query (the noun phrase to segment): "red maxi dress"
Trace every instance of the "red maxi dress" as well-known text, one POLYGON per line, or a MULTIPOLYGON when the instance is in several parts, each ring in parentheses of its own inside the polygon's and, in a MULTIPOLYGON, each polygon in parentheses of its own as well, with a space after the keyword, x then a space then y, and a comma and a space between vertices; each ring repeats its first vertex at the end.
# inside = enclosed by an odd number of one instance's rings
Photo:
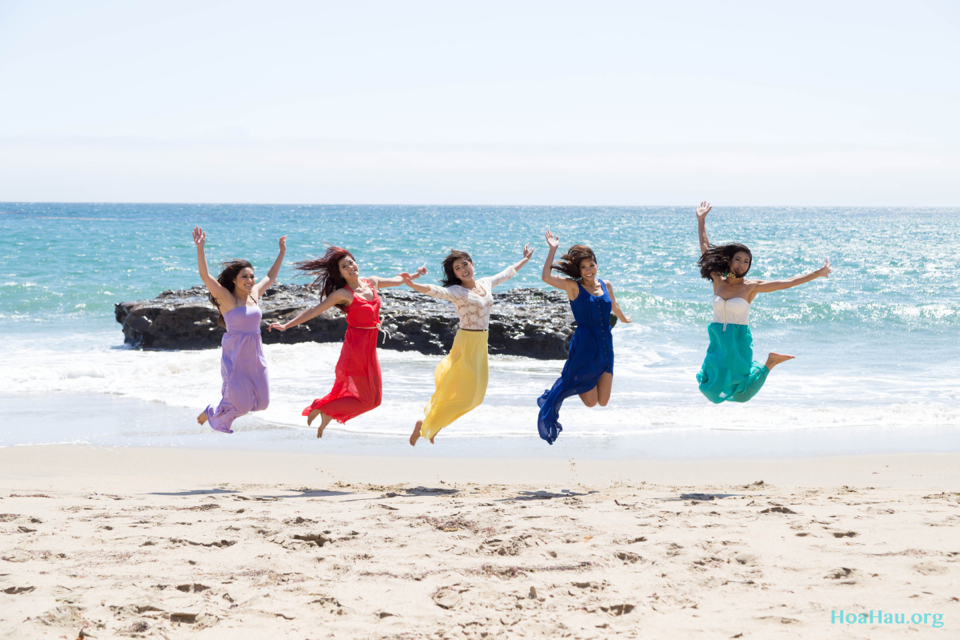
POLYGON ((376 288, 367 280, 374 294, 373 301, 368 301, 354 292, 353 302, 347 307, 346 318, 348 326, 335 372, 336 378, 332 390, 325 397, 314 400, 312 404, 303 410, 302 415, 308 416, 315 408, 342 424, 348 420, 378 407, 382 399, 382 389, 381 372, 376 349, 381 302, 376 288))

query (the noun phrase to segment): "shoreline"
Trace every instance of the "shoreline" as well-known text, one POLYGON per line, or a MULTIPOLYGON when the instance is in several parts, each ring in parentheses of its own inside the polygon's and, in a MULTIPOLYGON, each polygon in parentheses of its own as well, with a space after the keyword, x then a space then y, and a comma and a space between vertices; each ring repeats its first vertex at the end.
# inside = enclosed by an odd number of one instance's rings
POLYGON ((529 435, 483 436, 457 434, 456 425, 439 435, 436 446, 423 441, 414 449, 407 444, 408 428, 389 434, 369 434, 341 430, 340 425, 332 424, 321 441, 314 437, 315 429, 271 423, 252 416, 239 419, 233 435, 220 434, 196 424, 196 410, 102 394, 0 394, 8 426, 0 430, 0 447, 83 445, 113 447, 149 447, 222 451, 253 451, 391 457, 419 460, 439 458, 539 459, 550 460, 655 460, 788 459, 907 453, 960 453, 960 430, 949 427, 847 427, 815 426, 777 430, 745 430, 725 428, 654 429, 628 434, 595 435, 578 432, 575 425, 568 426, 554 445, 548 445, 537 436, 533 425, 529 435))

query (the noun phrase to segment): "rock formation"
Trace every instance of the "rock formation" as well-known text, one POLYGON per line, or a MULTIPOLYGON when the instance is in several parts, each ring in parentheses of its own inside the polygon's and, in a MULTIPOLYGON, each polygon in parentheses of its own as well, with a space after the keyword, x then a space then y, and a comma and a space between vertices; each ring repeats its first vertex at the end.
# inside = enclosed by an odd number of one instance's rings
MULTIPOLYGON (((202 349, 219 347, 224 330, 217 326, 218 310, 209 300, 205 286, 197 286, 190 289, 165 291, 155 299, 118 303, 115 308, 117 322, 122 325, 125 343, 141 349, 202 349)), ((564 292, 529 288, 518 288, 494 294, 496 303, 490 319, 489 353, 522 356, 541 359, 565 359, 574 321, 564 292)), ((380 336, 379 347, 403 351, 414 350, 426 354, 445 354, 450 347, 458 326, 455 310, 450 303, 400 288, 391 288, 380 291, 382 327, 386 332, 380 336)), ((267 332, 270 323, 287 321, 304 309, 319 304, 319 294, 305 286, 277 284, 266 291, 260 301, 263 317, 261 331, 263 343, 341 342, 347 325, 344 316, 339 310, 330 310, 308 322, 284 332, 267 332)))

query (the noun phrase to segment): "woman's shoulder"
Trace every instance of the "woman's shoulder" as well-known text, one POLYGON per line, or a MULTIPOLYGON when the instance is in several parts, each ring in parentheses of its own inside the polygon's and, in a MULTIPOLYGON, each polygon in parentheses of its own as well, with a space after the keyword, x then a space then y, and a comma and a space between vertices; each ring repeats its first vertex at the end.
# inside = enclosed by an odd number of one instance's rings
POLYGON ((348 286, 345 286, 338 289, 331 293, 329 297, 333 299, 348 301, 352 301, 354 294, 353 289, 348 286))

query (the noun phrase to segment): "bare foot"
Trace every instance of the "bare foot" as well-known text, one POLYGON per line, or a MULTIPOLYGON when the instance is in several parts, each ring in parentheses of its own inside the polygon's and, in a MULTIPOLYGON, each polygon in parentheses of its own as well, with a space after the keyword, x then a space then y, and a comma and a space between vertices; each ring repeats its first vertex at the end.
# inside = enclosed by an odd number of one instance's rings
POLYGON ((794 356, 789 355, 779 354, 771 352, 769 355, 765 365, 769 369, 767 370, 772 370, 776 365, 795 358, 794 356))
POLYGON ((203 425, 207 422, 208 418, 208 417, 205 411, 204 411, 199 414, 197 418, 197 422, 201 425, 203 425))
POLYGON ((319 409, 314 409, 309 413, 307 422, 308 426, 311 426, 316 417, 322 413, 319 409))
POLYGON ((321 413, 322 417, 321 423, 318 429, 317 434, 317 438, 322 438, 323 431, 330 422, 332 420, 332 416, 327 415, 321 413))
POLYGON ((411 446, 415 446, 416 443, 421 436, 421 432, 420 432, 422 424, 422 420, 416 422, 413 432, 410 437, 409 441, 411 446))

